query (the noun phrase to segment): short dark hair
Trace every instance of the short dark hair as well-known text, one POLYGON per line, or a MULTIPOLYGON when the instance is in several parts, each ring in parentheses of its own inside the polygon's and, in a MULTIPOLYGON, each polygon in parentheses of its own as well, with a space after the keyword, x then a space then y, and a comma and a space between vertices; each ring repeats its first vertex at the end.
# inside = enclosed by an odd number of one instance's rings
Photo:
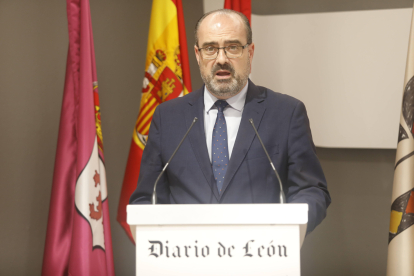
POLYGON ((244 14, 237 11, 226 9, 221 9, 217 10, 211 11, 205 14, 200 18, 196 24, 195 29, 195 34, 194 32, 195 38, 195 44, 198 48, 198 31, 199 27, 204 19, 208 16, 212 14, 225 14, 229 15, 234 14, 239 16, 242 20, 245 26, 246 31, 247 43, 247 44, 251 44, 252 42, 252 32, 249 20, 247 18, 244 14))

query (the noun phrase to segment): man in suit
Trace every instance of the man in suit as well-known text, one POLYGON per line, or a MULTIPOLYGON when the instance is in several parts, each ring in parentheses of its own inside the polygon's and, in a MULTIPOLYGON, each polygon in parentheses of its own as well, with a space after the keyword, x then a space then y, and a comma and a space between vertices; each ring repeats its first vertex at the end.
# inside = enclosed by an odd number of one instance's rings
POLYGON ((183 97, 172 100, 159 105, 153 116, 147 144, 143 154, 138 185, 130 200, 131 204, 150 204, 154 182, 191 124, 194 118, 198 120, 158 183, 157 190, 158 202, 166 204, 243 203, 279 203, 279 183, 248 119, 253 120, 283 183, 283 188, 288 202, 309 204, 308 232, 312 231, 326 216, 326 210, 331 201, 323 172, 315 151, 305 107, 303 103, 296 99, 256 85, 248 79, 255 48, 248 19, 240 13, 228 10, 218 10, 204 15, 197 24, 195 52, 205 86, 183 97))

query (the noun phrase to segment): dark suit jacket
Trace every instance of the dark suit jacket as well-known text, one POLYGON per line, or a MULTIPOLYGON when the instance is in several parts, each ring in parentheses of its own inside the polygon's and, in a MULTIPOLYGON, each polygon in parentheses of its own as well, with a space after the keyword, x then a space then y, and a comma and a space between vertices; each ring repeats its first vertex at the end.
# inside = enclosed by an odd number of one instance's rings
POLYGON ((276 177, 248 119, 252 118, 258 131, 281 178, 288 202, 307 203, 309 207, 308 232, 312 231, 326 216, 326 210, 331 201, 324 175, 313 144, 308 118, 304 104, 297 99, 255 85, 249 80, 247 95, 240 125, 226 174, 221 194, 218 192, 211 165, 206 144, 203 113, 204 107, 204 87, 183 97, 171 100, 158 106, 153 116, 147 144, 143 153, 138 185, 130 200, 131 204, 150 203, 154 182, 196 116, 198 120, 158 183, 157 190, 159 203, 193 204, 204 203, 279 203, 279 185, 276 177))

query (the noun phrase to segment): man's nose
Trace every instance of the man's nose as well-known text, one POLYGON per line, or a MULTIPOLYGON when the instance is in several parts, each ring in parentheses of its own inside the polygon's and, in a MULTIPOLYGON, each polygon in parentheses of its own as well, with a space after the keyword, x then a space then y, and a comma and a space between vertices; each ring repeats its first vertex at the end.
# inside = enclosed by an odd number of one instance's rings
POLYGON ((216 62, 220 64, 224 64, 228 62, 228 58, 227 57, 224 49, 222 48, 218 50, 218 55, 216 59, 216 62))

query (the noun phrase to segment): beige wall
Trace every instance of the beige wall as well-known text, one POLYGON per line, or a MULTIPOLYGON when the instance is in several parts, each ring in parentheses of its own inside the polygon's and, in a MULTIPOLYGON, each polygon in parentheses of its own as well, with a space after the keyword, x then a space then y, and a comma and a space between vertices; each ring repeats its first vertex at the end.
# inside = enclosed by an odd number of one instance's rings
MULTIPOLYGON (((67 45, 66 1, 38 0, 0 0, 0 195, 0 275, 40 275, 41 268, 56 146, 65 69, 67 45)), ((318 152, 327 177, 333 201, 326 220, 306 239, 302 252, 303 275, 383 275, 385 270, 389 214, 395 150, 344 150, 319 148, 318 152)), ((115 267, 117 275, 134 275, 134 249, 116 220, 117 207, 132 131, 138 111, 144 66, 151 5, 149 0, 91 0, 91 5, 102 115, 115 267)), ((193 37, 192 31, 197 19, 202 15, 202 1, 183 0, 191 64, 193 87, 197 88, 202 84, 192 52, 193 37)))
POLYGON ((394 162, 396 150, 362 149, 330 149, 318 148, 317 151, 328 182, 328 187, 332 199, 332 203, 328 210, 327 217, 318 228, 306 238, 301 252, 303 276, 351 276, 370 276, 385 275, 387 256, 388 234, 394 162))

